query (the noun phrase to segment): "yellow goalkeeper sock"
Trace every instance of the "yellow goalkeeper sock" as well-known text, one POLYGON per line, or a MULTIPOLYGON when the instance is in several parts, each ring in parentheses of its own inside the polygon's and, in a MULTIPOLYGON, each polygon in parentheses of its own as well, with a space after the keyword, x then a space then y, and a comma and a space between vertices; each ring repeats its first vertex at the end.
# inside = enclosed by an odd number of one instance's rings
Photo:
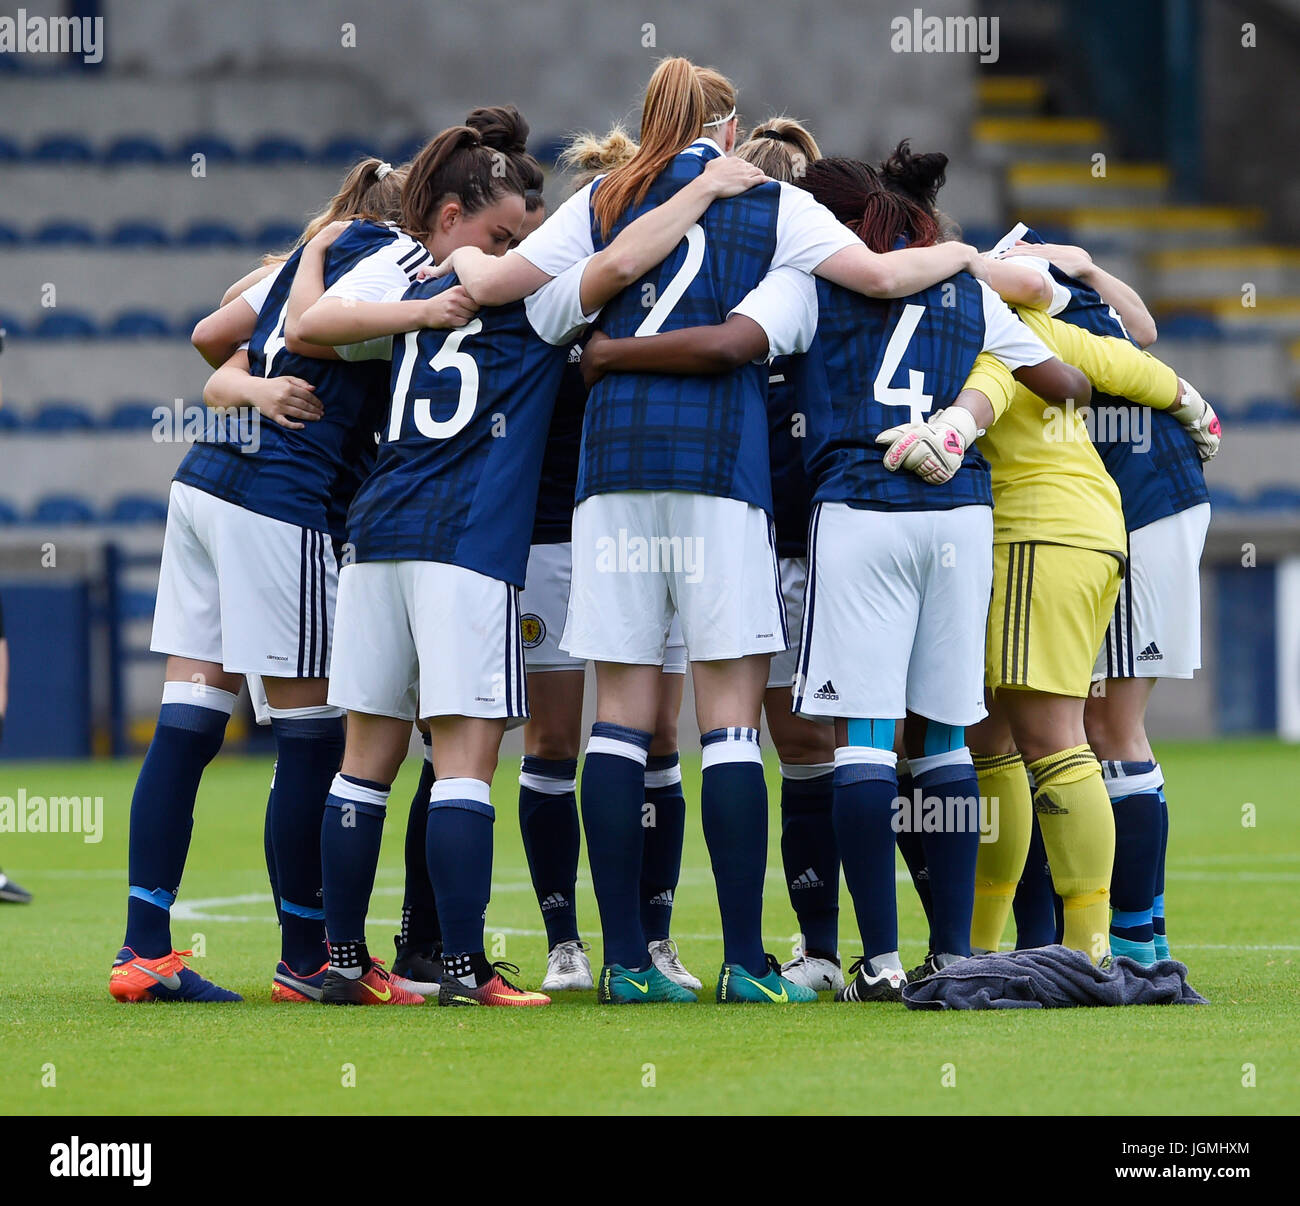
POLYGON ((975 894, 971 931, 971 950, 997 951, 1012 906, 1017 884, 1023 872, 1030 841, 1032 808, 1029 785, 1024 764, 1019 754, 1004 755, 974 755, 973 760, 978 776, 981 797, 990 801, 990 813, 997 821, 996 838, 992 841, 981 840, 977 857, 975 894))
POLYGON ((1064 899, 1064 946, 1085 952, 1097 963, 1108 953, 1109 887, 1115 848, 1114 816, 1096 756, 1086 744, 1049 755, 1028 764, 1036 785, 1033 806, 1038 818, 1056 892, 1064 899))

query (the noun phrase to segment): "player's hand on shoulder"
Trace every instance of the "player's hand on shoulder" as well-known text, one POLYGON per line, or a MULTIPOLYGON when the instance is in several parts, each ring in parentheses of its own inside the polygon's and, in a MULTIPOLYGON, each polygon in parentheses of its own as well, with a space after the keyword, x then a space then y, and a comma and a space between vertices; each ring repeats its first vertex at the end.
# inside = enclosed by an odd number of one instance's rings
POLYGON ((281 426, 291 430, 301 430, 306 423, 320 420, 324 413, 323 405, 314 394, 314 386, 305 380, 291 376, 251 379, 258 384, 254 399, 257 410, 281 426))
POLYGON ((454 328, 462 326, 473 318, 479 307, 461 285, 455 285, 425 301, 423 326, 427 328, 454 328))
POLYGON ((352 220, 336 220, 327 224, 309 240, 309 245, 319 250, 327 249, 350 225, 352 220))
POLYGON ((591 389, 606 374, 606 368, 604 363, 603 346, 611 343, 611 338, 599 330, 592 330, 583 351, 580 368, 586 388, 591 389))
POLYGON ((744 160, 735 157, 723 156, 708 161, 702 177, 706 185, 710 186, 716 198, 733 197, 765 182, 769 179, 760 169, 744 160))
POLYGON ((987 283, 989 279, 989 272, 987 259, 974 246, 963 244, 968 253, 968 261, 966 270, 977 279, 987 283))
POLYGON ((1091 255, 1080 246, 1050 243, 1032 244, 1020 241, 1004 252, 1004 256, 1011 257, 1028 255, 1047 260, 1069 276, 1080 278, 1092 265, 1091 255))

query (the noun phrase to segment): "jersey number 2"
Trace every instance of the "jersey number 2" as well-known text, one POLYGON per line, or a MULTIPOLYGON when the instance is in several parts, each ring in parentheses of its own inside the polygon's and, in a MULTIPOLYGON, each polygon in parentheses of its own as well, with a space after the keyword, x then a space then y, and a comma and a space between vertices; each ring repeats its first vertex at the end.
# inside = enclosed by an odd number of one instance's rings
POLYGON ((908 386, 894 386, 890 384, 898 370, 913 336, 925 311, 924 305, 909 304, 904 307, 903 312, 888 341, 880 368, 873 382, 873 395, 878 403, 888 406, 906 406, 909 411, 909 422, 921 422, 933 406, 933 397, 925 393, 924 373, 920 370, 908 369, 908 386))
POLYGON ((635 336, 646 336, 658 334, 663 323, 698 274, 702 266, 706 248, 705 234, 700 224, 694 224, 686 232, 687 251, 683 262, 635 332, 635 336))
MULTIPOLYGON (((429 367, 438 372, 453 368, 460 374, 460 387, 457 406, 451 417, 445 420, 432 419, 430 398, 413 398, 413 419, 420 434, 431 439, 447 439, 457 434, 467 426, 474 414, 478 400, 479 376, 478 366, 470 355, 459 349, 464 339, 482 331, 482 319, 475 318, 465 325, 449 333, 439 350, 429 361, 429 367)), ((389 442, 400 438, 410 378, 417 356, 419 331, 407 333, 403 367, 394 394, 388 433, 389 442)))

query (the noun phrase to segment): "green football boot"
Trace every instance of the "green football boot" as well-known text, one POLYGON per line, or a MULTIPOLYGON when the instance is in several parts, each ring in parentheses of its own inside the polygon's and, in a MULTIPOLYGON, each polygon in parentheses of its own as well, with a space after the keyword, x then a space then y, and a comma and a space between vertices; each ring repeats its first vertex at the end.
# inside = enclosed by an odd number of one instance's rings
POLYGON ((768 1003, 779 1004, 815 1002, 818 998, 815 990, 781 977, 779 965, 774 957, 767 954, 767 974, 758 978, 753 977, 739 964, 722 964, 716 992, 717 1003, 768 1003))
POLYGON ((653 965, 644 971, 634 972, 618 964, 602 966, 597 986, 597 1002, 603 1004, 676 1003, 696 1002, 698 998, 695 993, 674 983, 653 965))

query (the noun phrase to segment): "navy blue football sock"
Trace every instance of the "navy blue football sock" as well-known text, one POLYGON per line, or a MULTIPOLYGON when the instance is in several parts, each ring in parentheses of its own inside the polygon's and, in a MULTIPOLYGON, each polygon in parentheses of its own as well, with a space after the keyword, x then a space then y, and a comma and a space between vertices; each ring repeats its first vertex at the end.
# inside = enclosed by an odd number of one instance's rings
POLYGON ((686 806, 682 789, 679 756, 675 751, 672 755, 649 755, 646 768, 646 804, 653 810, 645 814, 644 843, 641 877, 641 906, 642 926, 647 942, 666 940, 670 935, 674 893, 679 879, 684 835, 686 806))
POLYGON ((1154 941, 1157 957, 1162 959, 1171 957, 1167 934, 1165 904, 1165 870, 1169 831, 1169 811, 1163 787, 1163 775, 1161 771, 1161 785, 1158 791, 1160 801, 1162 825, 1160 845, 1155 878, 1155 896, 1153 904, 1153 923, 1154 941))
POLYGON ((891 751, 863 746, 844 746, 836 750, 833 815, 837 845, 862 938, 864 954, 868 959, 897 954, 898 940, 895 871, 895 800, 898 795, 895 754, 891 751))
POLYGON ((237 697, 229 692, 193 682, 166 682, 164 687, 157 725, 139 774, 131 803, 129 842, 129 890, 125 944, 143 958, 159 958, 171 952, 170 910, 179 889, 191 838, 194 807, 201 776, 223 744, 225 728, 237 697))
POLYGON ((922 800, 921 836, 931 899, 930 924, 930 949, 937 954, 968 956, 981 823, 979 784, 968 747, 957 750, 908 760, 912 776, 922 800), (942 824, 931 824, 927 815, 931 807, 941 810, 942 824))
POLYGON ((642 730, 599 721, 593 724, 585 756, 581 789, 581 811, 593 884, 599 909, 604 945, 603 962, 641 971, 650 964, 640 913, 640 882, 644 840, 642 822, 645 799, 645 766, 652 734, 642 730))
MULTIPOLYGON (((925 849, 922 836, 915 826, 907 822, 900 821, 896 837, 897 845, 907 867, 916 892, 924 911, 929 929, 929 949, 934 951, 933 907, 929 872, 926 865, 925 849)), ((916 807, 914 799, 915 786, 907 759, 900 759, 897 765, 898 798, 905 803, 904 817, 909 818, 914 815, 916 807)))
POLYGON ((834 764, 797 765, 781 763, 781 850, 783 867, 791 903, 799 922, 804 949, 820 955, 835 956, 838 949, 838 917, 839 859, 832 816, 834 777, 834 764))
POLYGON ((1155 960, 1154 904, 1165 822, 1160 790, 1161 775, 1154 761, 1109 761, 1103 761, 1103 778, 1112 803, 1116 833, 1115 855, 1110 888, 1112 915, 1110 931, 1112 951, 1146 962, 1155 960))
POLYGON ((490 785, 480 780, 467 778, 446 778, 438 781, 433 787, 427 815, 426 854, 442 929, 444 961, 484 951, 484 919, 490 896, 493 853, 494 809, 490 802, 490 785))
MULTIPOLYGON (((337 944, 359 944, 364 957, 366 915, 375 879, 390 786, 339 773, 335 777, 327 798, 321 825, 321 848, 323 879, 323 897, 327 935, 331 947, 337 944)), ((361 974, 368 970, 368 956, 360 960, 361 974)), ((331 966, 339 966, 331 949, 331 966)))
POLYGON ((524 848, 532 882, 547 934, 548 946, 579 939, 576 911, 576 882, 580 848, 580 834, 576 793, 577 759, 552 760, 526 754, 522 761, 519 779, 519 819, 524 848))
POLYGON ((312 974, 327 960, 322 889, 320 834, 325 802, 342 759, 344 743, 344 717, 335 708, 319 707, 283 711, 272 708, 272 724, 277 746, 277 762, 270 803, 271 827, 281 905, 281 958, 291 970, 312 974))
POLYGON ((702 767, 701 818, 718 894, 724 942, 724 962, 741 967, 752 976, 760 977, 768 973, 762 937, 762 908, 767 852, 767 793, 757 728, 731 727, 712 730, 702 735, 702 767))
POLYGON ((432 952, 442 940, 434 893, 429 877, 426 849, 426 837, 429 799, 435 781, 430 735, 423 733, 424 753, 419 780, 409 807, 404 847, 405 879, 402 914, 401 944, 422 952, 432 952))
POLYGON ((282 923, 279 888, 276 868, 272 830, 271 805, 271 796, 268 794, 264 823, 264 854, 276 917, 278 925, 282 923))
POLYGON ((1037 817, 1032 816, 1030 842, 1023 871, 1017 886, 1013 902, 1013 911, 1016 924, 1016 949, 1026 949, 1050 945, 1057 941, 1057 922, 1054 905, 1055 893, 1050 869, 1037 817))

